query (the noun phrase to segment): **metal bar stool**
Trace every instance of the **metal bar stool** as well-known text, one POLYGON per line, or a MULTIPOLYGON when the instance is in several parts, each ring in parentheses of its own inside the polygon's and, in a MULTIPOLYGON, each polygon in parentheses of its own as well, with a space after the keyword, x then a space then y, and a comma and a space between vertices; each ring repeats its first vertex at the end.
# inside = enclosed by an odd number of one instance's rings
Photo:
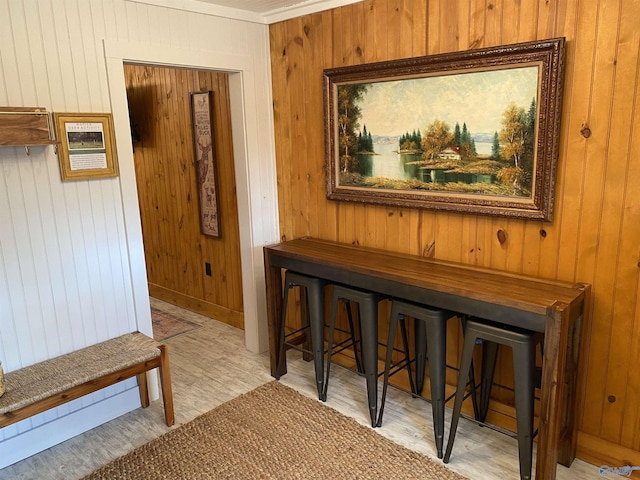
MULTIPOLYGON (((529 480, 531 476, 533 449, 533 431, 535 380, 536 373, 535 364, 535 346, 539 337, 537 333, 515 327, 508 327, 487 321, 479 321, 475 319, 468 319, 466 323, 462 356, 449 437, 447 447, 443 461, 448 464, 455 438, 465 388, 463 372, 469 372, 474 348, 477 340, 482 340, 484 346, 489 348, 489 356, 493 355, 493 349, 500 345, 506 345, 512 347, 514 371, 514 385, 520 472, 521 479, 529 480)), ((482 393, 481 410, 487 408, 490 391, 482 393)), ((486 417, 486 411, 480 411, 480 417, 486 417)), ((489 365, 483 365, 483 371, 488 370, 489 365)), ((487 384, 483 381, 483 386, 487 389, 487 384)))
POLYGON ((386 297, 379 294, 340 285, 334 285, 331 306, 330 328, 328 339, 328 346, 327 365, 324 388, 321 400, 326 400, 333 347, 337 310, 340 300, 352 301, 358 304, 363 369, 367 385, 368 405, 372 427, 377 425, 377 381, 378 373, 377 369, 378 355, 378 303, 386 297))
MULTIPOLYGON (((416 387, 412 392, 420 395, 423 387, 426 360, 427 356, 429 360, 429 375, 431 391, 431 398, 434 432, 438 457, 442 459, 443 453, 445 389, 446 375, 446 351, 447 321, 455 315, 451 312, 409 302, 397 299, 393 299, 389 324, 388 345, 393 346, 398 320, 406 315, 415 319, 416 387)), ((392 350, 388 346, 385 366, 383 387, 380 410, 377 425, 381 426, 388 384, 392 350)))
MULTIPOLYGON (((483 346, 482 351, 482 363, 480 389, 480 403, 477 412, 476 419, 484 424, 488 413, 492 390, 494 382, 493 382, 499 349, 499 344, 494 342, 482 342, 483 346)), ((535 332, 534 335, 534 347, 539 344, 542 356, 543 354, 543 334, 535 332)), ((536 366, 535 367, 534 387, 541 388, 541 368, 536 366)))
MULTIPOLYGON (((313 356, 316 382, 319 399, 323 399, 324 373, 324 292, 327 281, 288 270, 285 273, 283 293, 283 305, 281 317, 281 329, 276 379, 280 379, 284 358, 286 345, 306 353, 310 352, 313 356), (309 311, 309 325, 305 325, 289 334, 285 334, 286 316, 289 288, 300 287, 305 289, 307 301, 306 306, 309 311), (303 331, 309 329, 311 340, 311 350, 299 347, 294 341, 288 342, 287 339, 295 337, 303 331)), ((356 344, 355 333, 351 317, 349 317, 350 331, 350 343, 347 339, 339 345, 347 349, 349 345, 343 345, 348 341, 353 348, 359 366, 356 344)))

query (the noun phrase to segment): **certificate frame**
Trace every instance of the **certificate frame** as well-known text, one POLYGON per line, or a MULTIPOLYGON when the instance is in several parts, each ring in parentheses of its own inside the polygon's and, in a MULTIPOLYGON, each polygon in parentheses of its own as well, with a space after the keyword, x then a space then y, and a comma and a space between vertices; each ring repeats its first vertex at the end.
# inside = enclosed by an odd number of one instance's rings
POLYGON ((115 144, 112 115, 108 113, 54 113, 54 122, 57 140, 59 141, 58 156, 62 181, 117 177, 119 172, 115 144))

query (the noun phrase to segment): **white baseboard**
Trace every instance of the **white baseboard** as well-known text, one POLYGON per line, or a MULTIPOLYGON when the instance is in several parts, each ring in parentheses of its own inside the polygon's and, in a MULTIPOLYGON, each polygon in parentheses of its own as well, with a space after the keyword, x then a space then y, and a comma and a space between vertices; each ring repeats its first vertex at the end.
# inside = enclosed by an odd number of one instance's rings
POLYGON ((0 442, 0 469, 8 466, 98 426, 142 406, 141 405, 138 389, 134 382, 134 386, 114 395, 50 421, 25 431, 0 442))

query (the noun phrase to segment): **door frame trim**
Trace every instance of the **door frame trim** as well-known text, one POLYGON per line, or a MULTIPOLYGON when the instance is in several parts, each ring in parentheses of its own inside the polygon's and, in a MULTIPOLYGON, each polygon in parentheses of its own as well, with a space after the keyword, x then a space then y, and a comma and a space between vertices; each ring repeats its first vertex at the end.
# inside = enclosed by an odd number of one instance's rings
MULTIPOLYGON (((268 350, 268 335, 266 319, 266 299, 262 247, 279 239, 274 129, 272 112, 271 79, 267 47, 259 50, 266 58, 261 60, 248 55, 199 50, 195 51, 171 47, 104 40, 104 48, 108 82, 120 170, 120 181, 126 240, 128 251, 136 326, 142 332, 152 335, 148 287, 131 138, 124 71, 124 63, 149 64, 163 66, 212 70, 229 73, 231 117, 238 209, 245 337, 245 346, 250 352, 258 353, 268 350), (263 68, 255 69, 262 64, 263 68)), ((265 30, 264 45, 268 45, 268 38, 265 30)))

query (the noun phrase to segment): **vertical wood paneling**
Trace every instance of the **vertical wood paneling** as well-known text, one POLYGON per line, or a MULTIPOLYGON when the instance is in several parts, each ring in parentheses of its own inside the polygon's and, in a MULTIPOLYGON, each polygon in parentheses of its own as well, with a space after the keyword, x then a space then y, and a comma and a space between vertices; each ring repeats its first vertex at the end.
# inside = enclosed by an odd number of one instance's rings
MULTIPOLYGON (((13 95, 12 98, 8 98, 8 92, 20 91, 19 86, 17 63, 16 57, 14 49, 3 49, 2 55, 0 59, 2 63, 2 78, 4 85, 4 96, 9 106, 18 106, 20 99, 13 95), (10 103, 13 100, 14 104, 10 103)), ((8 21, 5 27, 0 30, 0 40, 3 45, 13 45, 12 31, 8 21)), ((9 4, 7 0, 0 1, 0 15, 5 19, 10 18, 9 4)))
MULTIPOLYGON (((110 103, 108 83, 106 71, 106 62, 102 59, 104 46, 99 42, 91 41, 91 38, 87 38, 84 42, 86 44, 91 44, 93 48, 96 61, 95 68, 96 82, 99 87, 100 98, 95 100, 100 102, 96 108, 100 108, 103 111, 110 111, 110 103)), ((88 14, 92 18, 91 29, 94 38, 108 38, 107 28, 112 28, 112 26, 107 24, 106 19, 102 16, 103 8, 103 4, 101 0, 90 0, 88 14)))
MULTIPOLYGON (((103 48, 98 42, 95 42, 95 38, 101 38, 103 35, 97 36, 102 32, 96 29, 96 25, 91 21, 80 21, 81 26, 79 32, 82 36, 81 44, 84 57, 83 63, 86 65, 86 76, 89 89, 90 107, 91 111, 104 110, 107 105, 103 105, 103 100, 107 98, 102 91, 106 86, 105 78, 104 61, 101 59, 103 48)), ((92 19, 91 3, 86 1, 82 1, 77 3, 77 10, 78 14, 81 19, 92 19)))
MULTIPOLYGON (((621 250, 625 252, 620 269, 620 275, 626 277, 617 281, 620 286, 621 301, 625 302, 630 311, 635 304, 635 312, 629 311, 625 322, 631 322, 628 331, 629 353, 626 360, 627 366, 625 370, 627 386, 621 435, 621 445, 636 450, 640 450, 640 397, 640 375, 634 375, 634 366, 640 365, 640 309, 638 303, 640 296, 640 274, 638 270, 640 263, 640 248, 637 241, 640 236, 640 224, 637 220, 640 216, 640 197, 633 194, 635 181, 640 176, 640 161, 630 161, 628 166, 625 201, 622 227, 623 235, 621 250)), ((638 130, 640 123, 640 66, 638 66, 635 75, 633 102, 632 133, 629 137, 629 147, 631 152, 637 152, 640 147, 640 137, 638 130)), ((636 58, 640 58, 640 45, 636 51, 636 58)))
POLYGON ((587 382, 587 401, 585 405, 583 426, 586 432, 595 435, 600 435, 603 410, 607 395, 603 387, 606 383, 606 373, 609 354, 609 344, 611 320, 611 279, 598 276, 604 272, 597 267, 607 268, 598 261, 598 255, 607 254, 598 248, 602 232, 599 228, 603 213, 603 197, 606 184, 607 146, 609 141, 613 87, 614 83, 615 68, 613 62, 615 55, 619 8, 618 2, 599 2, 596 21, 595 50, 593 60, 593 94, 590 99, 590 107, 588 123, 592 133, 587 142, 585 161, 584 195, 581 213, 581 229, 578 241, 578 261, 576 265, 578 278, 592 278, 594 290, 598 298, 594 305, 587 382))
POLYGON ((417 56, 425 55, 427 47, 427 7, 428 9, 427 2, 409 2, 406 4, 412 8, 412 24, 411 29, 413 50, 412 55, 417 56))
MULTIPOLYGON (((292 132, 291 119, 290 97, 281 92, 288 91, 292 69, 288 54, 293 42, 291 36, 287 34, 287 27, 292 28, 288 23, 280 23, 281 29, 275 28, 271 34, 272 47, 278 54, 278 60, 280 67, 272 80, 274 101, 274 117, 279 119, 283 128, 281 136, 276 135, 276 158, 292 158, 292 143, 288 139, 292 132)), ((279 203, 280 218, 284 220, 281 224, 281 237, 290 239, 293 232, 292 223, 295 215, 285 215, 284 204, 291 205, 291 192, 292 192, 289 167, 283 164, 277 168, 284 174, 278 177, 278 182, 282 187, 284 196, 279 203)))
MULTIPOLYGON (((318 220, 326 215, 323 205, 318 203, 318 199, 321 199, 325 191, 325 170, 323 162, 316 162, 311 152, 324 151, 324 135, 306 135, 307 148, 305 155, 307 170, 305 177, 305 187, 309 190, 310 200, 307 205, 308 211, 308 227, 309 235, 320 238, 323 227, 318 220)), ((316 44, 321 44, 323 39, 322 20, 322 14, 314 14, 303 21, 305 69, 303 71, 304 78, 305 98, 322 97, 322 84, 314 74, 324 64, 322 51, 314 48, 316 44)), ((322 131, 324 119, 323 112, 308 108, 305 104, 305 120, 311 131, 322 131)))
MULTIPOLYGON (((399 58, 410 57, 412 54, 412 23, 410 10, 406 2, 402 0, 394 0, 388 2, 387 9, 387 47, 386 56, 389 58, 399 58), (395 32, 395 37, 389 36, 389 32, 395 32)), ((400 233, 406 231, 406 226, 400 208, 386 208, 386 214, 383 218, 385 222, 385 230, 387 234, 384 239, 383 248, 395 251, 405 251, 405 237, 400 233)), ((361 30, 362 32, 361 17, 359 14, 361 30)), ((386 322, 382 324, 386 327, 386 322)))
MULTIPOLYGON (((335 15, 333 19, 334 53, 334 66, 344 66, 353 64, 352 51, 352 37, 354 33, 352 30, 353 15, 353 7, 350 5, 342 8, 341 15, 335 15)), ((355 218, 360 216, 360 212, 356 213, 356 206, 352 205, 345 205, 339 204, 338 229, 338 239, 343 242, 348 243, 357 242, 359 231, 355 230, 356 226, 360 226, 361 222, 356 222, 355 218)), ((292 82, 297 79, 291 78, 292 82)), ((294 108, 293 103, 292 99, 292 108, 294 108)))
POLYGON ((502 38, 503 0, 487 0, 485 6, 486 18, 484 23, 485 31, 485 42, 484 46, 488 47, 489 46, 499 45, 503 43, 502 38))
POLYGON ((117 38, 120 40, 129 40, 128 31, 127 12, 125 6, 125 0, 113 0, 110 2, 106 1, 104 9, 113 8, 115 16, 116 22, 115 21, 116 26, 117 38))
POLYGON ((469 5, 469 18, 468 22, 469 36, 469 43, 468 48, 477 48, 487 46, 484 44, 485 30, 485 16, 486 0, 470 0, 469 5))
MULTIPOLYGON (((623 415, 626 401, 627 372, 631 367, 628 361, 632 346, 630 342, 633 329, 634 306, 630 300, 635 292, 633 280, 634 257, 637 253, 638 236, 629 238, 623 227, 626 198, 631 193, 627 189, 630 164, 633 157, 637 161, 637 153, 631 150, 629 126, 632 122, 636 105, 628 86, 635 83, 639 66, 639 55, 640 33, 637 23, 631 19, 640 17, 640 6, 635 2, 621 2, 617 49, 615 56, 615 80, 613 94, 605 189, 603 200, 601 231, 603 232, 599 246, 604 255, 599 255, 598 259, 602 264, 597 275, 611 285, 611 297, 610 316, 619 320, 612 324, 608 347, 610 354, 607 367, 606 382, 607 401, 603 404, 602 437, 610 442, 619 443, 624 419, 623 415), (608 252, 617 251, 616 257, 610 257, 608 252)), ((610 292, 604 290, 605 296, 610 292)))
MULTIPOLYGON (((92 0, 92 16, 97 21, 102 21, 104 24, 104 30, 105 38, 118 38, 118 33, 117 29, 114 2, 102 0, 92 0)), ((149 14, 150 18, 156 14, 156 10, 150 10, 149 14)))
MULTIPOLYGON (((319 193, 317 200, 318 208, 325 211, 326 217, 322 217, 324 221, 321 227, 321 238, 337 238, 338 218, 338 202, 327 202, 323 194, 319 193)), ((333 64, 332 57, 333 59, 335 41, 332 34, 333 26, 333 11, 326 11, 322 13, 322 27, 323 33, 322 38, 322 64, 314 66, 319 70, 325 66, 333 64)), ((371 8, 365 10, 365 17, 371 9, 371 8)), ((317 49, 317 45, 311 45, 311 48, 317 49)), ((365 49, 365 56, 367 53, 367 49, 365 49)), ((283 160, 286 166, 286 159, 283 160)))
MULTIPOLYGON (((281 138, 277 153, 281 223, 289 238, 316 232, 323 238, 363 244, 550 278, 591 283, 594 287, 594 325, 584 325, 587 348, 585 352, 586 388, 578 395, 583 399, 581 447, 591 459, 600 449, 593 439, 633 450, 640 447, 640 373, 632 368, 639 360, 639 263, 640 214, 637 152, 640 147, 638 108, 640 86, 638 4, 630 0, 586 2, 577 0, 540 2, 536 0, 459 2, 455 1, 366 0, 361 7, 341 7, 321 14, 323 36, 307 38, 304 53, 322 52, 323 63, 304 61, 305 72, 287 77, 288 88, 276 87, 287 68, 272 43, 276 138, 281 138), (317 121, 291 123, 283 106, 297 112, 302 101, 306 110, 322 111, 322 97, 308 90, 302 99, 291 94, 295 83, 321 77, 322 69, 356 63, 353 45, 364 51, 364 61, 369 62, 549 38, 564 35, 568 42, 554 221, 550 223, 347 204, 327 201, 323 190, 300 192, 285 181, 296 159, 286 138, 296 138, 296 130, 320 132, 317 121), (293 204, 312 203, 329 213, 318 222, 338 224, 338 233, 314 224, 303 228, 295 226, 293 204), (506 240, 500 243, 497 231, 503 230, 506 240)), ((281 45, 293 41, 291 32, 298 19, 271 26, 271 34, 281 45)), ((498 380, 508 385, 512 376, 509 355, 502 353, 498 380)), ((308 171, 317 171, 324 163, 323 153, 310 151, 306 158, 308 171)), ((456 362, 460 335, 452 327, 448 361, 456 362)), ((511 409, 497 406, 495 417, 513 415, 511 409)), ((495 397, 509 403, 511 393, 503 389, 495 397)))
POLYGON ((216 273, 217 277, 214 282, 205 282, 204 289, 205 299, 210 299, 211 291, 219 296, 217 303, 237 312, 243 312, 241 276, 240 272, 239 231, 237 211, 237 201, 233 157, 233 147, 230 140, 231 125, 230 120, 229 84, 227 75, 214 75, 208 72, 199 74, 200 89, 211 89, 217 92, 215 135, 217 140, 216 151, 217 174, 221 184, 219 188, 219 201, 221 212, 223 225, 227 233, 222 242, 208 242, 204 245, 203 249, 207 258, 215 258, 219 267, 216 273))
MULTIPOLYGON (((567 280, 577 278, 578 262, 575 261, 581 228, 581 216, 579 212, 583 211, 586 149, 588 141, 582 135, 574 134, 589 125, 589 115, 590 101, 586 100, 592 96, 593 74, 593 60, 595 53, 595 37, 597 9, 584 2, 578 2, 575 20, 575 35, 572 42, 568 44, 568 60, 573 59, 573 68, 567 70, 565 82, 564 108, 572 112, 570 116, 563 115, 563 122, 566 126, 566 148, 560 165, 564 165, 565 180, 560 186, 561 196, 556 201, 556 209, 561 211, 561 230, 558 267, 558 277, 567 280), (573 161, 569 162, 569 152, 573 161), (579 181, 566 181, 573 178, 579 181), (583 61, 576 61, 579 57, 583 61)), ((571 28, 567 23, 566 28, 571 28)))
MULTIPOLYGON (((139 19, 137 14, 138 10, 138 5, 135 3, 126 2, 125 0, 124 6, 126 17, 127 35, 129 40, 133 42, 140 42, 139 33, 139 19)), ((179 14, 183 12, 175 12, 179 14)), ((184 14, 180 15, 184 17, 184 14)), ((141 18, 140 21, 144 21, 141 18)))
MULTIPOLYGON (((343 23, 335 22, 336 28, 340 28, 337 38, 341 38, 344 49, 342 53, 341 65, 351 65, 364 63, 367 54, 365 46, 363 21, 364 23, 364 4, 360 3, 356 3, 346 7, 345 13, 342 17, 343 23)), ((345 242, 356 244, 368 241, 365 237, 367 217, 366 208, 362 205, 354 205, 345 208, 341 217, 342 222, 340 231, 345 242)), ((383 39, 380 44, 387 44, 383 39)))
POLYGON ((173 302, 209 315, 215 307, 235 314, 228 316, 215 316, 220 320, 241 327, 242 298, 237 207, 231 134, 228 75, 223 73, 136 65, 124 65, 131 115, 142 139, 134 148, 134 154, 149 284, 155 289, 161 289, 173 302), (199 200, 196 185, 196 176, 191 121, 190 92, 207 90, 215 92, 212 107, 213 119, 214 149, 218 194, 218 203, 222 238, 212 238, 201 234, 199 219, 199 200), (212 276, 205 275, 205 261, 211 264, 212 276))
POLYGON ((76 80, 73 71, 74 64, 71 51, 66 14, 64 5, 59 3, 51 6, 51 26, 55 32, 55 41, 52 45, 57 51, 56 55, 60 63, 60 72, 64 95, 56 101, 64 100, 64 105, 56 105, 57 109, 65 108, 65 111, 79 111, 79 93, 76 87, 76 80))
MULTIPOLYGON (((343 27, 343 37, 349 34, 349 23, 356 22, 361 26, 357 37, 362 39, 361 48, 365 53, 364 58, 358 58, 357 64, 373 61, 382 61, 388 59, 389 37, 386 26, 388 21, 394 21, 394 8, 399 2, 375 2, 369 18, 370 23, 357 21, 357 19, 344 17, 347 25, 343 27), (366 44, 368 38, 374 38, 373 44, 366 44)), ((355 205, 349 208, 340 205, 340 210, 351 213, 352 217, 344 216, 348 225, 353 225, 354 229, 353 238, 362 245, 378 248, 385 248, 385 244, 388 237, 387 233, 387 219, 390 209, 371 205, 355 205)), ((399 232, 394 231, 391 239, 397 238, 399 232)), ((338 17, 334 17, 334 21, 338 22, 338 17)), ((385 327, 383 321, 381 330, 385 327)), ((364 4, 364 10, 368 6, 364 4)), ((340 40, 336 39, 336 45, 340 40)))
MULTIPOLYGON (((294 20, 288 25, 292 28, 290 33, 293 37, 293 42, 289 44, 288 52, 290 69, 290 78, 296 80, 289 84, 291 98, 290 111, 292 126, 290 138, 293 144, 293 157, 298 160, 291 166, 290 178, 293 196, 298 199, 308 191, 307 159, 309 152, 307 142, 308 135, 301 126, 305 123, 306 116, 305 93, 305 82, 297 80, 305 73, 305 37, 302 17, 294 20)), ((309 231, 309 215, 308 202, 295 202, 290 206, 293 210, 293 231, 309 231)))
POLYGON ((69 1, 64 3, 59 14, 64 17, 66 25, 66 36, 68 37, 71 61, 71 65, 74 81, 74 89, 76 93, 78 102, 78 109, 81 111, 91 111, 99 106, 93 106, 95 94, 93 94, 89 77, 89 66, 86 61, 84 40, 82 30, 83 18, 80 13, 76 2, 69 1))
POLYGON ((48 90, 46 100, 49 103, 55 108, 64 109, 64 98, 59 98, 60 92, 64 92, 64 87, 62 79, 62 71, 60 63, 59 54, 56 43, 56 30, 52 24, 53 14, 51 8, 51 4, 44 2, 38 3, 37 16, 41 33, 41 47, 43 51, 43 60, 40 64, 45 66, 46 70, 46 76, 39 77, 47 84, 48 90), (57 92, 57 95, 53 95, 52 92, 57 92))

